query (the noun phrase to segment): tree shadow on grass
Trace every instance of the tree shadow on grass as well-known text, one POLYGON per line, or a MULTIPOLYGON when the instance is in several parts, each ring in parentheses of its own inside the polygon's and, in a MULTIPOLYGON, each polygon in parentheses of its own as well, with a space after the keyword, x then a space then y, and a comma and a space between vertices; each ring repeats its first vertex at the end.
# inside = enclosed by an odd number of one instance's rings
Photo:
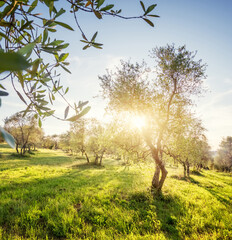
POLYGON ((7 165, 7 169, 11 169, 28 167, 33 166, 60 166, 69 165, 75 162, 81 161, 80 160, 76 160, 70 157, 66 156, 46 156, 44 157, 43 155, 34 157, 34 155, 31 155, 21 156, 14 153, 15 154, 9 154, 3 158, 1 159, 0 157, 0 168, 4 168, 4 165, 8 164, 7 165))
MULTIPOLYGON (((221 190, 224 186, 220 183, 221 182, 225 184, 230 185, 230 183, 229 182, 225 182, 223 178, 213 175, 212 176, 209 172, 208 175, 210 174, 210 177, 214 180, 216 179, 220 182, 218 183, 218 184, 211 181, 210 180, 211 180, 208 176, 209 180, 209 182, 206 184, 198 182, 196 184, 200 187, 206 190, 207 191, 220 202, 226 207, 230 207, 232 203, 231 194, 230 196, 227 196, 225 192, 224 191, 224 196, 221 195, 221 190), (231 200, 228 200, 228 198, 231 199, 231 200)), ((205 177, 204 175, 200 173, 201 175, 199 176, 203 176, 202 175, 205 177)), ((194 183, 196 182, 192 181, 190 182, 194 183)), ((226 177, 229 175, 225 175, 226 177)))
POLYGON ((76 164, 74 164, 71 166, 69 166, 73 169, 77 169, 81 171, 81 170, 92 169, 103 169, 106 167, 103 165, 97 165, 93 162, 87 163, 85 159, 85 162, 81 162, 76 164))
POLYGON ((227 208, 231 208, 232 202, 232 197, 231 192, 229 192, 223 191, 223 196, 222 194, 222 190, 226 185, 230 185, 219 178, 219 180, 225 184, 225 186, 220 184, 220 183, 218 184, 214 182, 209 181, 209 183, 207 184, 199 184, 198 186, 202 188, 207 191, 221 203, 227 208))
MULTIPOLYGON (((198 181, 192 177, 187 178, 183 177, 180 177, 176 175, 174 175, 170 177, 178 180, 185 181, 186 181, 197 185, 207 191, 220 202, 226 207, 230 207, 232 203, 232 200, 231 197, 227 196, 221 196, 220 193, 220 188, 224 186, 222 186, 214 183, 209 180, 210 181, 206 184, 207 183, 202 183, 199 181, 198 181), (229 197, 231 200, 228 200, 229 197), (219 190, 216 189, 218 189, 219 187, 219 190)), ((195 175, 202 177, 207 177, 201 173, 197 172, 195 175)), ((230 185, 229 183, 223 181, 221 178, 217 177, 217 179, 221 181, 225 184, 230 185)))
POLYGON ((73 168, 78 168, 79 170, 83 169, 92 168, 104 168, 104 163, 102 166, 98 165, 97 165, 93 162, 87 163, 86 159, 85 158, 72 156, 72 157, 65 155, 55 155, 53 154, 57 152, 51 152, 46 155, 46 154, 38 152, 36 155, 32 154, 21 155, 16 153, 8 153, 4 155, 0 159, 0 169, 2 168, 4 171, 4 165, 7 164, 7 169, 12 169, 22 167, 22 168, 26 167, 35 166, 65 166, 73 168))
MULTIPOLYGON (((120 171, 121 172, 113 173, 106 171, 94 171, 85 165, 80 165, 78 169, 73 169, 59 176, 37 179, 33 179, 30 181, 18 183, 11 182, 9 185, 5 185, 0 188, 1 199, 2 203, 0 207, 0 214, 2 217, 0 220, 0 226, 3 226, 7 236, 13 233, 15 228, 19 228, 18 235, 25 237, 29 237, 27 230, 32 229, 37 230, 37 237, 44 239, 48 235, 49 239, 62 237, 64 238, 73 231, 70 226, 75 226, 76 217, 70 220, 74 222, 69 226, 62 217, 65 217, 68 211, 73 211, 72 209, 81 203, 84 205, 83 210, 80 211, 82 221, 91 223, 92 219, 96 231, 102 229, 100 223, 95 222, 97 214, 94 210, 96 206, 108 207, 106 200, 102 201, 101 198, 113 198, 118 189, 122 191, 126 192, 125 188, 128 186, 128 182, 134 182, 136 177, 133 173, 120 171), (93 216, 89 216, 89 211, 93 211, 93 216), (85 204, 93 206, 91 208, 85 207, 85 204), (127 181, 124 179, 127 175, 127 181), (16 218, 21 221, 15 221, 16 218), (109 187, 110 191, 107 191, 109 187)), ((95 168, 99 166, 90 166, 95 168)), ((85 227, 84 222, 82 227, 85 227)))
POLYGON ((193 170, 191 171, 191 175, 202 176, 200 177, 205 177, 205 176, 201 171, 193 170))
POLYGON ((186 210, 183 205, 177 197, 173 197, 169 195, 165 195, 161 194, 159 196, 155 196, 154 201, 157 211, 157 215, 162 225, 161 231, 162 229, 166 234, 167 239, 179 240, 183 238, 179 232, 177 228, 178 219, 179 219, 183 216, 186 211, 186 210))
POLYGON ((172 175, 171 178, 176 179, 182 181, 189 182, 194 184, 198 184, 197 185, 201 183, 195 179, 191 177, 181 177, 176 175, 172 175))
POLYGON ((215 180, 217 179, 218 180, 230 186, 232 186, 232 174, 221 172, 217 172, 217 174, 216 176, 214 172, 208 172, 208 176, 215 180))
POLYGON ((179 240, 183 239, 180 234, 177 228, 178 219, 183 215, 185 210, 183 206, 178 199, 179 198, 174 198, 168 195, 166 196, 162 194, 155 196, 149 191, 147 192, 140 192, 133 194, 129 195, 129 207, 134 210, 138 212, 140 219, 145 221, 144 224, 147 224, 147 220, 152 220, 154 225, 153 228, 154 232, 164 232, 166 239, 179 240), (151 218, 154 217, 154 219, 151 218))
POLYGON ((212 189, 205 187, 203 188, 208 191, 212 195, 220 202, 224 205, 225 205, 226 208, 231 208, 232 202, 232 197, 230 201, 224 196, 218 195, 220 194, 216 191, 212 189))

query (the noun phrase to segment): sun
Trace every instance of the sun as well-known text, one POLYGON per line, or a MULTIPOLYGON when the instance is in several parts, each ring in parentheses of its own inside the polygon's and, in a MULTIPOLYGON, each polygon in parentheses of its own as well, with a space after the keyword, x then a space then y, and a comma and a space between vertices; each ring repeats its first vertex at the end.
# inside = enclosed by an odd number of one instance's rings
POLYGON ((145 127, 146 125, 146 121, 145 117, 141 116, 133 116, 132 115, 131 120, 133 127, 135 127, 139 129, 141 129, 145 127))

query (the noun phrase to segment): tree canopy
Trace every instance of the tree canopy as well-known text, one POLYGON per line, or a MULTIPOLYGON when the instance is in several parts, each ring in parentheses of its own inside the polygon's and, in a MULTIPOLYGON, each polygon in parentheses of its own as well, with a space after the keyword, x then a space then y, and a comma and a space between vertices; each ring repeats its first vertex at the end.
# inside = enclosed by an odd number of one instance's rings
POLYGON ((157 47, 151 51, 151 56, 156 60, 157 64, 155 70, 149 73, 144 63, 140 64, 132 64, 129 62, 121 62, 121 66, 114 72, 108 72, 104 75, 99 77, 101 84, 103 97, 108 99, 109 106, 112 110, 120 112, 126 110, 136 115, 144 115, 147 120, 146 126, 143 130, 143 136, 149 148, 156 165, 156 169, 152 183, 152 188, 160 192, 167 174, 162 158, 163 148, 175 125, 179 124, 184 112, 187 110, 192 103, 192 96, 201 94, 203 90, 203 81, 205 77, 205 73, 206 65, 200 60, 195 60, 196 53, 188 51, 185 46, 177 47, 173 45, 168 45, 164 47, 157 47))

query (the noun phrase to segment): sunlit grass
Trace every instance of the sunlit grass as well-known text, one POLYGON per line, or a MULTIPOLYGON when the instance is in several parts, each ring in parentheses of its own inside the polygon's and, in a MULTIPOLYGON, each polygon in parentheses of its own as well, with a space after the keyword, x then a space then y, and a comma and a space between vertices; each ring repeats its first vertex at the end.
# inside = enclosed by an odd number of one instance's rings
POLYGON ((192 175, 190 179, 186 180, 179 177, 183 169, 168 168, 169 173, 163 189, 163 196, 155 199, 148 191, 154 170, 154 165, 122 166, 120 160, 104 159, 104 167, 86 165, 86 160, 69 157, 60 151, 40 150, 33 155, 21 158, 12 154, 13 150, 6 148, 0 148, 1 153, 0 162, 0 239, 142 239, 231 239, 232 233, 232 178, 229 174, 204 171, 197 175, 192 175))

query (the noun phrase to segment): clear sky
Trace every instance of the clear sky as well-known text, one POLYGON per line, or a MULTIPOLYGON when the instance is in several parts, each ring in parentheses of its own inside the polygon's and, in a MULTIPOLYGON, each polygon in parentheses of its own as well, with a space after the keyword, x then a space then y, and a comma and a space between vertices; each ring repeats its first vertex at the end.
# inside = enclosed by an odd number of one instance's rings
MULTIPOLYGON (((102 118, 104 113, 104 104, 102 100, 94 97, 99 94, 100 87, 99 86, 98 75, 104 74, 106 68, 112 68, 119 63, 120 59, 131 59, 132 62, 137 61, 141 62, 143 59, 151 65, 155 65, 148 56, 151 49, 157 46, 162 46, 173 43, 177 46, 185 44, 188 50, 194 51, 198 51, 197 58, 201 58, 203 62, 208 63, 206 84, 210 90, 204 97, 197 101, 197 106, 196 110, 197 114, 203 121, 204 126, 208 129, 207 134, 212 150, 216 150, 222 137, 232 136, 232 62, 231 58, 232 48, 232 0, 223 0, 219 1, 213 0, 159 0, 155 1, 147 0, 143 0, 146 6, 156 3, 158 4, 154 13, 160 15, 160 18, 153 18, 156 27, 152 28, 142 20, 124 20, 105 16, 103 20, 98 20, 92 15, 80 14, 79 21, 87 35, 91 37, 95 31, 99 32, 98 40, 104 43, 104 50, 90 49, 83 52, 79 34, 72 17, 64 19, 77 31, 71 32, 64 29, 57 35, 57 39, 63 39, 70 43, 68 50, 71 53, 69 58, 71 74, 62 74, 61 80, 64 85, 71 87, 67 98, 72 102, 82 100, 89 100, 92 107, 89 116, 102 118)), ((5 82, 10 95, 2 100, 0 123, 3 126, 3 119, 8 116, 24 108, 23 104, 15 94, 9 84, 5 82)), ((110 2, 123 9, 123 14, 129 16, 135 16, 142 13, 139 1, 133 0, 111 0, 110 2)), ((52 118, 44 121, 43 126, 46 134, 57 134, 62 133, 69 129, 69 124, 52 118)), ((62 115, 66 105, 58 101, 56 108, 58 114, 62 115)))

